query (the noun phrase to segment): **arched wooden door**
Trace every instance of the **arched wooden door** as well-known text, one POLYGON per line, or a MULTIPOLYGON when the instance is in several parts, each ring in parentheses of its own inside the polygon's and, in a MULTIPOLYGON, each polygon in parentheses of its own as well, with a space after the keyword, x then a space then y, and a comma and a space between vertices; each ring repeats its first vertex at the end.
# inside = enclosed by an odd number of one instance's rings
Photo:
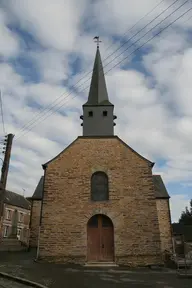
POLYGON ((109 217, 108 217, 104 215, 95 215, 88 221, 87 228, 87 247, 88 251, 87 260, 90 261, 103 261, 105 262, 114 260, 114 233, 113 224, 109 217))

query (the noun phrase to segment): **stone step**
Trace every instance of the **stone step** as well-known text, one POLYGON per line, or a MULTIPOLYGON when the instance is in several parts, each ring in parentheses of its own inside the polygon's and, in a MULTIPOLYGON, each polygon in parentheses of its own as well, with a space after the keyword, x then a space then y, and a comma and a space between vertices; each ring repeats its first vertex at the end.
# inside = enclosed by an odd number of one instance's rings
POLYGON ((114 262, 88 262, 83 266, 88 267, 118 267, 118 265, 114 262))

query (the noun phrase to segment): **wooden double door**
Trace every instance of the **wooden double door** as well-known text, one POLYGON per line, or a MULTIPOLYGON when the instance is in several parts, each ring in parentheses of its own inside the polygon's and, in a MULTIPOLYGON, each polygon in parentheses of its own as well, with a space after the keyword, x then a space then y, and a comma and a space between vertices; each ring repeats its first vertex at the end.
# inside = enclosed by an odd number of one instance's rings
POLYGON ((114 233, 113 224, 109 217, 102 215, 98 214, 100 215, 95 215, 88 221, 87 228, 87 245, 88 252, 87 259, 89 261, 102 262, 109 262, 114 260, 114 233))

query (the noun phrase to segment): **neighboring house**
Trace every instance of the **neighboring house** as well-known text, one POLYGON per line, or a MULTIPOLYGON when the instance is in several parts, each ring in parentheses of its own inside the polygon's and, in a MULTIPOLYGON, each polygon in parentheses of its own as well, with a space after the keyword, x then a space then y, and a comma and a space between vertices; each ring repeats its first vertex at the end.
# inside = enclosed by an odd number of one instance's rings
POLYGON ((172 226, 173 234, 173 238, 178 239, 182 238, 185 242, 192 242, 192 225, 185 225, 181 223, 173 223, 172 226))
POLYGON ((17 210, 18 214, 17 231, 17 238, 23 242, 28 243, 29 237, 29 229, 30 213, 31 205, 29 201, 23 196, 19 194, 6 190, 4 202, 3 224, 3 237, 5 238, 10 236, 12 229, 13 215, 15 210, 17 210))
MULTIPOLYGON (((84 264, 88 262, 112 262, 134 266, 158 264, 162 264, 162 252, 166 249, 172 249, 171 221, 170 216, 169 197, 160 175, 152 175, 152 170, 154 163, 139 154, 117 136, 114 135, 114 121, 117 117, 113 114, 114 106, 109 100, 100 55, 99 48, 97 48, 91 83, 88 100, 83 106, 83 116, 79 116, 83 121, 83 136, 80 136, 58 155, 50 161, 43 165, 44 175, 40 180, 32 198, 31 227, 30 245, 38 245, 37 254, 37 259, 78 263, 84 264)), ((65 135, 62 136, 65 142, 65 135)))
POLYGON ((172 226, 173 241, 174 251, 177 255, 186 255, 190 254, 191 256, 191 261, 192 259, 192 225, 186 225, 179 223, 173 223, 172 226))

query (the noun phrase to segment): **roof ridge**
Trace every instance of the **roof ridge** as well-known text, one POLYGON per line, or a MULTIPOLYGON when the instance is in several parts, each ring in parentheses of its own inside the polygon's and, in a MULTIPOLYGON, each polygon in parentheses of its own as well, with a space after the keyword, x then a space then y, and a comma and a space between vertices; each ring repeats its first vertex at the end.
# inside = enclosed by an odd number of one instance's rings
POLYGON ((29 200, 21 194, 14 192, 10 190, 6 189, 5 191, 5 195, 4 202, 10 205, 15 206, 29 210, 30 209, 30 205, 31 205, 29 200))
POLYGON ((6 189, 5 191, 15 194, 22 197, 26 199, 23 195, 16 192, 14 192, 10 190, 6 189))

